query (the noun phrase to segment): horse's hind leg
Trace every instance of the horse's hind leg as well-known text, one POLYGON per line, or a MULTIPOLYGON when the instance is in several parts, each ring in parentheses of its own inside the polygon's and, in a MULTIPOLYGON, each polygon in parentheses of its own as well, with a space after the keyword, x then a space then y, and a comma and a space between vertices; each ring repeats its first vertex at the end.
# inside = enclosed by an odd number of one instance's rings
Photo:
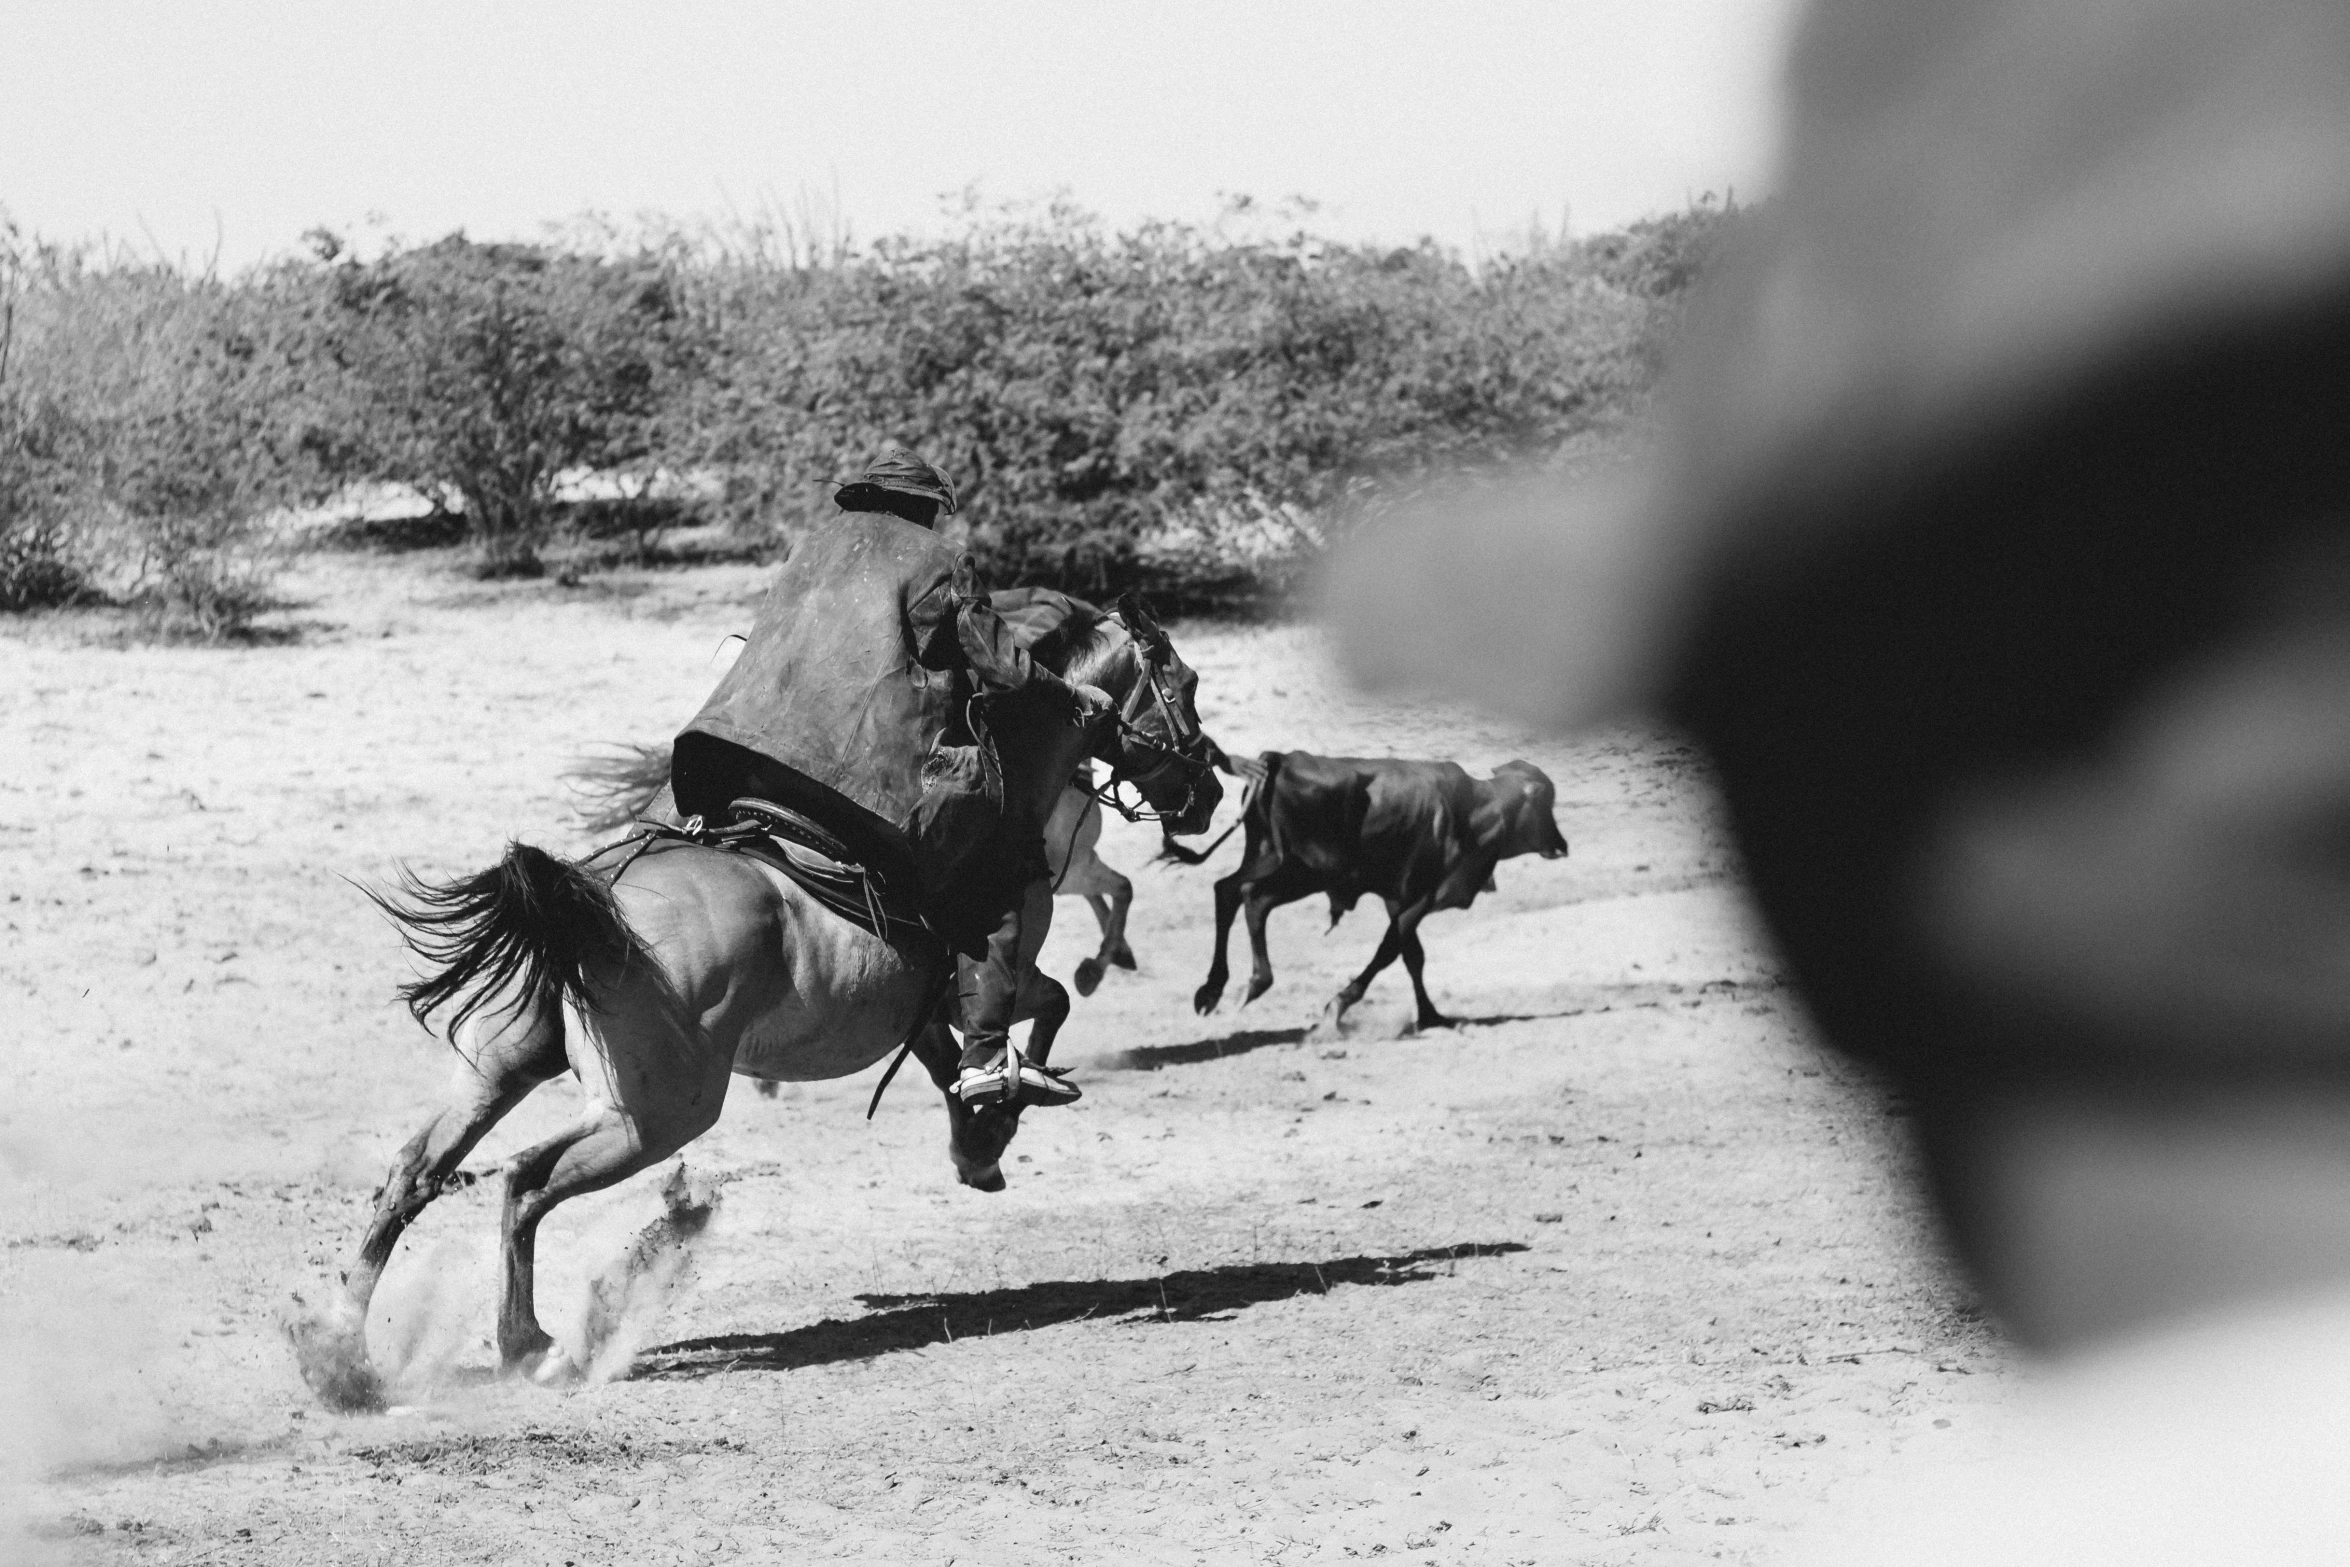
POLYGON ((449 1101, 400 1150, 376 1198, 374 1211, 352 1266, 343 1274, 341 1295, 325 1313, 296 1321, 290 1328, 303 1376, 320 1398, 332 1407, 350 1409, 380 1407, 383 1396, 382 1382, 367 1355, 364 1324, 374 1292, 401 1236, 441 1190, 482 1137, 536 1087, 565 1070, 558 1019, 551 1014, 522 1023, 501 1013, 496 1023, 461 1043, 449 1101))
POLYGON ((584 1038, 570 1052, 591 1098, 574 1127, 522 1153, 511 1163, 502 1218, 503 1285, 497 1332, 501 1363, 543 1381, 557 1381, 573 1368, 539 1323, 535 1310, 535 1240, 539 1226, 552 1209, 576 1196, 608 1187, 668 1157, 715 1124, 723 1105, 731 1070, 731 1053, 717 1048, 651 986, 621 997, 597 1015, 571 1014, 584 1038))

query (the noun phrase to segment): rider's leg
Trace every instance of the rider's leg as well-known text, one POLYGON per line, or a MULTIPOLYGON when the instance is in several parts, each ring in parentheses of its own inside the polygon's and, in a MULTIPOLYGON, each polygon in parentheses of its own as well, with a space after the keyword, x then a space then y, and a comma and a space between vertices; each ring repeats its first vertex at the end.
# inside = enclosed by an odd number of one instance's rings
POLYGON ((996 1064, 1005 1052, 1018 990, 1017 950, 1020 943, 1024 909, 1018 905, 1005 910, 988 937, 983 957, 957 957, 958 1006, 966 1030, 961 1065, 966 1071, 996 1064))
POLYGON ((958 958, 958 1004, 966 1030, 956 1092, 969 1103, 1018 1095, 1031 1104, 1065 1103, 1079 1096, 1076 1088, 1038 1066, 1025 1065, 1015 1073, 1007 1070, 1008 1035, 1020 1001, 1022 977, 1030 970, 1050 923, 1052 894, 1049 882, 1039 879, 1028 883, 1019 902, 1007 910, 987 939, 983 959, 958 958))

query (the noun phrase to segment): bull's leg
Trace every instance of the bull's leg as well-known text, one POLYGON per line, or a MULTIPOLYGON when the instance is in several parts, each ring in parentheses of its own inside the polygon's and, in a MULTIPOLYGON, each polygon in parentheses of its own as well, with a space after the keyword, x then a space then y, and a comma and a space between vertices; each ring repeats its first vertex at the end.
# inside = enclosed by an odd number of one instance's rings
POLYGON ((400 1150, 377 1197, 372 1217, 336 1299, 325 1310, 295 1319, 288 1327, 302 1375, 323 1402, 337 1409, 380 1408, 384 1389, 365 1347, 365 1323, 372 1296, 404 1232, 441 1191, 483 1136, 533 1090, 565 1069, 558 1015, 551 1013, 521 1021, 500 1013, 488 1025, 468 1029, 461 1045, 450 1100, 400 1150))
POLYGON ((1331 999, 1316 1026, 1318 1030, 1336 1031, 1346 1010, 1361 1000, 1372 981, 1398 956, 1401 946, 1398 921, 1391 918, 1378 947, 1368 966, 1331 999))
POLYGON ((1425 911, 1408 911, 1396 923, 1400 952, 1412 984, 1416 1005, 1416 1026, 1421 1030, 1450 1027, 1454 1021, 1435 1009, 1425 986, 1423 972, 1424 954, 1416 929, 1425 911))
POLYGON ((1229 978, 1227 947, 1231 925, 1243 899, 1243 876, 1248 866, 1214 883, 1215 907, 1215 928, 1210 969, 1205 981, 1194 994, 1195 1011, 1202 1015, 1212 1012, 1219 1002, 1229 978))
POLYGON ((1251 950, 1252 971, 1243 1004, 1253 1001, 1269 990, 1274 981, 1267 940, 1267 920, 1271 910, 1285 900, 1277 898, 1261 888, 1252 888, 1244 906, 1251 950))

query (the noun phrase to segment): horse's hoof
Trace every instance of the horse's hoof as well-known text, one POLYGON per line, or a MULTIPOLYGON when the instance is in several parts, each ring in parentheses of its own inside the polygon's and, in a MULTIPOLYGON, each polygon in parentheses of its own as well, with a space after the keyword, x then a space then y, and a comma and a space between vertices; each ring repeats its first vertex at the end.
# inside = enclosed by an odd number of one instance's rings
POLYGON ((1343 1018, 1346 1008, 1338 999, 1333 999, 1306 1032, 1306 1039, 1320 1040, 1344 1037, 1343 1018))
POLYGON ((1131 948, 1123 944, 1110 955, 1110 961, 1113 966, 1129 971, 1137 971, 1139 965, 1131 948))
POLYGON ((1258 999, 1272 987, 1273 979, 1271 975, 1252 975, 1242 1003, 1244 1006, 1258 999))
POLYGON ((1195 992, 1194 1001, 1195 1013, 1202 1016, 1212 1013, 1220 1002, 1222 991, 1220 986, 1204 985, 1195 992))
POLYGON ((550 1345, 545 1349, 509 1359, 506 1368, 508 1375, 522 1378, 540 1387, 553 1388, 572 1386, 584 1380, 584 1371, 560 1345, 550 1345))
POLYGON ((325 1407, 342 1412, 378 1412, 387 1406, 383 1381, 368 1359, 362 1318, 348 1308, 306 1313, 284 1323, 302 1378, 325 1407))
POLYGON ((1449 1029, 1457 1026, 1455 1020, 1446 1015, 1432 1011, 1419 1016, 1416 1020, 1416 1030, 1422 1032, 1435 1029, 1449 1029))
POLYGON ((983 1169, 967 1170, 958 1170, 958 1178, 962 1184, 985 1193, 997 1193, 1006 1189, 1007 1183, 999 1164, 990 1164, 983 1169))
POLYGON ((1089 996, 1095 992, 1104 976, 1104 968, 1097 959, 1087 958, 1078 964, 1072 977, 1075 988, 1080 997, 1089 996))

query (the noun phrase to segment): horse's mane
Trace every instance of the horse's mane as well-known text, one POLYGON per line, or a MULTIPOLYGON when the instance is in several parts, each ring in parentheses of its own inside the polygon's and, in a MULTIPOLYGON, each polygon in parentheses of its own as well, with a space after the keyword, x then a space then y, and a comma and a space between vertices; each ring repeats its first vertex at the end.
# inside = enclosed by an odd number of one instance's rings
POLYGON ((1012 626, 1031 657, 1072 685, 1097 684, 1111 659, 1126 645, 1120 634, 1122 628, 1098 607, 1055 590, 1025 587, 991 595, 996 611, 1012 626))

